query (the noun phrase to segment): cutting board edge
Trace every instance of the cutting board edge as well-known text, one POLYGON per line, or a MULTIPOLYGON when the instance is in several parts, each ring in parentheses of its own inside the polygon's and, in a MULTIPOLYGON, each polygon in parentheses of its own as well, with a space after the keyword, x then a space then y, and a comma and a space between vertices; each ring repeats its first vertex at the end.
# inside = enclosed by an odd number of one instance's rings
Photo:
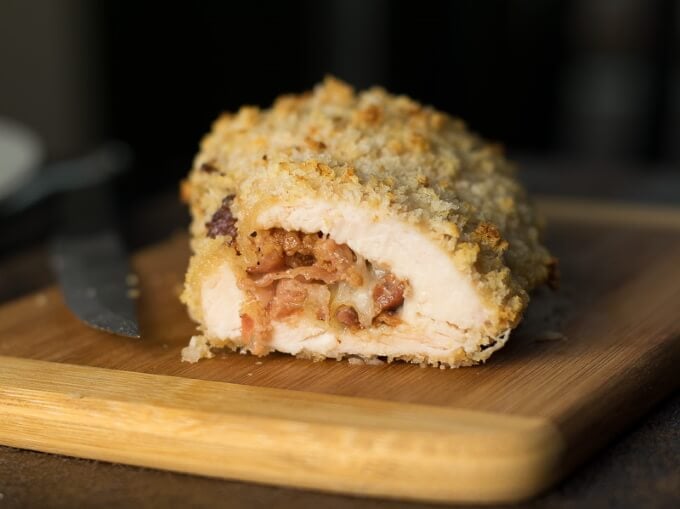
POLYGON ((560 431, 546 419, 489 413, 258 387, 72 365, 54 363, 0 356, 0 444, 73 456, 211 476, 341 493, 438 502, 470 502, 499 503, 526 500, 546 489, 564 473, 565 441, 560 431), (205 401, 212 397, 222 404, 212 412, 206 411, 205 401), (186 398, 189 390, 195 398, 186 398))
POLYGON ((659 204, 644 202, 631 202, 608 199, 603 200, 584 197, 568 197, 544 194, 534 195, 534 201, 540 213, 548 219, 548 230, 551 223, 570 221, 586 224, 600 225, 607 224, 628 227, 662 229, 673 231, 680 231, 680 206, 672 204, 659 204))

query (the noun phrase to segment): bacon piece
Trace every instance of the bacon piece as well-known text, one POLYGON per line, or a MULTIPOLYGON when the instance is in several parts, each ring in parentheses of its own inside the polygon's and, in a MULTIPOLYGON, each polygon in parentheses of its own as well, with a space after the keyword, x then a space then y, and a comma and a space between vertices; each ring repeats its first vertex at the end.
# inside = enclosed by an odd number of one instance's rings
POLYGON ((218 236, 231 236, 231 240, 230 244, 234 242, 237 234, 236 219, 233 215, 230 208, 236 195, 229 195, 224 198, 220 207, 213 215, 210 221, 206 223, 207 232, 207 236, 211 238, 215 238, 218 236))
POLYGON ((335 317, 339 322, 348 327, 353 328, 359 327, 360 324, 358 315, 356 311, 353 307, 345 305, 340 305, 336 311, 335 317))
POLYGON ((255 233, 255 237, 250 236, 250 241, 255 248, 255 263, 247 267, 246 271, 251 274, 265 274, 281 270, 285 267, 285 257, 280 243, 272 232, 266 231, 265 232, 255 233))
POLYGON ((269 304, 273 298, 275 294, 275 289, 271 287, 267 287, 263 288, 259 287, 254 287, 253 292, 261 307, 266 308, 269 304))
POLYGON ((329 312, 330 292, 325 285, 303 283, 293 279, 285 279, 278 282, 274 296, 269 307, 269 316, 273 319, 280 319, 301 311, 306 308, 313 312, 317 319, 322 320, 327 320, 329 312))
POLYGON ((268 345, 272 330, 271 322, 264 308, 257 299, 253 299, 246 302, 241 309, 242 340, 244 344, 248 345, 251 351, 257 355, 264 355, 268 353, 269 349, 268 345))
POLYGON ((347 245, 337 243, 318 234, 306 234, 278 229, 251 234, 249 241, 254 247, 254 262, 247 267, 247 272, 254 275, 263 274, 268 277, 258 280, 258 286, 265 286, 276 280, 300 277, 307 281, 320 280, 329 285, 344 279, 354 286, 359 286, 363 283, 361 276, 354 265, 356 256, 347 245), (281 271, 286 267, 293 269, 309 268, 309 270, 281 271))
POLYGON ((269 310, 269 314, 272 319, 278 319, 283 318, 303 309, 304 304, 307 297, 306 285, 293 279, 287 279, 279 282, 276 286, 276 290, 273 298, 270 303, 269 310))
POLYGON ((254 334, 255 328, 255 322, 253 318, 247 314, 241 314, 241 320, 242 338, 245 343, 250 343, 254 334))
POLYGON ((375 305, 376 314, 379 314, 383 311, 391 311, 403 304, 405 287, 404 283, 396 278, 392 273, 387 273, 380 278, 373 290, 373 298, 375 305))
POLYGON ((314 265, 315 266, 305 266, 293 268, 278 272, 273 272, 266 274, 255 281, 256 286, 264 287, 269 285, 278 280, 294 279, 299 278, 308 281, 322 281, 326 284, 330 284, 338 282, 340 278, 335 274, 314 265))
POLYGON ((333 239, 318 239, 313 248, 313 253, 317 265, 321 266, 335 272, 344 272, 353 266, 355 258, 351 249, 346 244, 337 244, 333 239))

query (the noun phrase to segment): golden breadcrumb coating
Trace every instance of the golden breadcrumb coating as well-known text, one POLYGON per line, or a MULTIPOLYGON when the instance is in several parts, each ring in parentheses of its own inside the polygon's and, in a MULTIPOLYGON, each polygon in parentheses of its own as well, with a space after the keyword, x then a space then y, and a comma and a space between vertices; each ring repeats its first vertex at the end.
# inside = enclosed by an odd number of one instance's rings
MULTIPOLYGON (((226 196, 235 195, 231 209, 239 221, 247 221, 258 208, 311 195, 333 202, 347 202, 375 209, 377 218, 396 215, 423 230, 445 250, 459 269, 470 275, 483 298, 498 311, 494 321, 485 327, 489 335, 497 335, 517 325, 528 302, 528 291, 547 280, 552 259, 540 241, 538 219, 501 148, 469 132, 462 121, 403 96, 395 96, 378 87, 358 93, 342 82, 329 76, 310 93, 278 97, 271 109, 263 110, 247 105, 234 114, 225 113, 213 124, 211 132, 203 139, 189 178, 182 186, 182 194, 192 209, 193 250, 216 250, 227 256, 228 247, 206 238, 206 225, 226 196)), ((188 282, 184 297, 194 317, 200 320, 198 298, 188 282)), ((239 223, 239 234, 249 231, 247 224, 239 223)))

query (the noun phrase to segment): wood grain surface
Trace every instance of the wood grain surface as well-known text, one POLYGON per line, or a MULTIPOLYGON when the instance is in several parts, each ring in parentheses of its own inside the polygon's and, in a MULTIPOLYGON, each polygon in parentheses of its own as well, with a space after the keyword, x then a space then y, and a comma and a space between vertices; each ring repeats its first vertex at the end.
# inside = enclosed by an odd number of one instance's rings
POLYGON ((134 261, 143 288, 139 302, 143 340, 120 338, 90 330, 71 316, 54 287, 0 307, 0 442, 21 447, 214 475, 356 493, 435 500, 503 501, 527 498, 569 470, 679 384, 675 366, 680 360, 680 213, 672 209, 637 208, 597 203, 542 202, 550 223, 549 245, 561 259, 562 287, 557 293, 542 289, 534 295, 527 318, 506 347, 482 367, 442 370, 398 363, 373 366, 299 360, 281 354, 261 358, 225 353, 193 365, 180 362, 179 352, 195 329, 176 299, 187 259, 186 237, 178 236, 139 254, 134 261), (279 443, 285 435, 289 441, 298 432, 295 449, 279 443))

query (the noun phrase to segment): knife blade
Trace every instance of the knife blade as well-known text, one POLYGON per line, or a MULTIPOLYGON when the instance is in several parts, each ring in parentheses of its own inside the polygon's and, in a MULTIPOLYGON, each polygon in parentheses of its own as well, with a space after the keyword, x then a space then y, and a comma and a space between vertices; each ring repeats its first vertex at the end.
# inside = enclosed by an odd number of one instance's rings
MULTIPOLYGON (((83 322, 96 329, 128 337, 140 337, 133 289, 130 284, 132 274, 123 241, 117 229, 113 193, 110 182, 100 183, 63 193, 58 199, 58 226, 50 244, 50 261, 68 308, 83 322)), ((122 154, 111 151, 109 164, 121 164, 122 154)), ((94 166, 91 171, 102 171, 94 166)))

